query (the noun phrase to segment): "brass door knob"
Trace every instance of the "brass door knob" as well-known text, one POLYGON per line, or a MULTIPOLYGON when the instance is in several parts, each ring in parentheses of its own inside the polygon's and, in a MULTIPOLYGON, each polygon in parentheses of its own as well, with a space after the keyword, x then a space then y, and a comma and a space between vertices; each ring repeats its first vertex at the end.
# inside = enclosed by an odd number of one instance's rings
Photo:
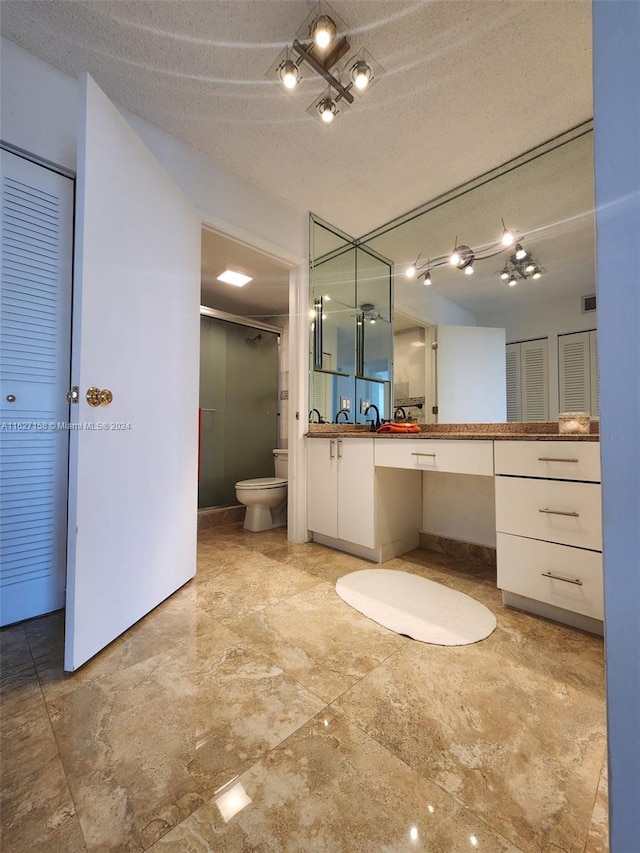
POLYGON ((86 392, 86 399, 90 406, 96 407, 102 404, 107 405, 111 403, 113 399, 113 393, 108 389, 102 390, 92 385, 86 392))

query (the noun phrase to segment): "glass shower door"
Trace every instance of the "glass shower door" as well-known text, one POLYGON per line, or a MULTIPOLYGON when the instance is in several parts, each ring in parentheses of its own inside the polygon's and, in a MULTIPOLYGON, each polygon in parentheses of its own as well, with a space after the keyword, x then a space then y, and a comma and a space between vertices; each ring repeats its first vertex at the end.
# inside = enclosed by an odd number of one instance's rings
POLYGON ((278 431, 278 356, 279 334, 202 315, 201 320, 200 407, 200 451, 199 508, 232 506, 236 504, 235 484, 238 480, 274 476, 274 465, 272 451, 276 446, 278 431))

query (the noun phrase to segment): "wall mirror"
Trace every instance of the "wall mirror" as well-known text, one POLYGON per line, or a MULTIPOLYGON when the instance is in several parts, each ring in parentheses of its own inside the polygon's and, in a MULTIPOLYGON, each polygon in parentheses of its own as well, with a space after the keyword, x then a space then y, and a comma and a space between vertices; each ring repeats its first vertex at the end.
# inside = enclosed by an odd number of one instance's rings
POLYGON ((593 147, 592 122, 587 122, 517 159, 380 228, 356 242, 393 262, 395 354, 395 403, 423 403, 423 409, 412 408, 419 420, 461 421, 512 420, 546 421, 555 419, 559 411, 584 410, 598 416, 595 283, 593 147), (516 231, 516 240, 542 270, 540 278, 518 276, 515 285, 499 277, 516 249, 498 246, 504 227, 516 231), (406 278, 405 271, 417 260, 424 273, 428 261, 447 259, 456 242, 479 250, 476 256, 494 255, 475 262, 472 276, 446 262, 431 266, 431 284, 423 277, 406 278), (501 363, 488 359, 480 369, 473 337, 483 338, 482 329, 504 330, 501 363), (483 392, 492 389, 504 399, 503 418, 483 416, 483 392), (441 403, 448 395, 459 400, 469 399, 471 405, 458 416, 456 407, 444 406, 453 416, 447 416, 441 403), (445 337, 456 349, 445 372, 433 361, 444 356, 445 337), (432 416, 431 407, 440 404, 438 413, 432 416))
POLYGON ((392 401, 393 357, 393 263, 371 247, 358 245, 357 241, 311 215, 310 220, 310 287, 311 295, 309 351, 310 359, 310 421, 360 423, 389 417, 392 401))

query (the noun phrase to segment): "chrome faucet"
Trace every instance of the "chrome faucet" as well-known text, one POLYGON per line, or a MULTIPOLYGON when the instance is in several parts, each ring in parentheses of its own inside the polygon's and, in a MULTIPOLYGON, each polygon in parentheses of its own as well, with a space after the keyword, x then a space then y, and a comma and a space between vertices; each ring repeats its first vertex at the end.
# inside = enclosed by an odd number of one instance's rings
POLYGON ((317 408, 313 408, 309 413, 309 423, 313 423, 313 413, 316 413, 317 417, 317 422, 318 424, 322 424, 325 422, 322 416, 317 408))
POLYGON ((336 415, 335 418, 335 422, 337 425, 340 421, 339 420, 341 414, 345 414, 345 423, 349 423, 349 411, 346 409, 340 409, 336 415))
POLYGON ((374 404, 369 404, 364 412, 365 417, 367 415, 370 409, 374 409, 376 414, 376 419, 371 421, 371 426, 370 431, 373 432, 380 428, 381 424, 379 411, 378 407, 374 404))

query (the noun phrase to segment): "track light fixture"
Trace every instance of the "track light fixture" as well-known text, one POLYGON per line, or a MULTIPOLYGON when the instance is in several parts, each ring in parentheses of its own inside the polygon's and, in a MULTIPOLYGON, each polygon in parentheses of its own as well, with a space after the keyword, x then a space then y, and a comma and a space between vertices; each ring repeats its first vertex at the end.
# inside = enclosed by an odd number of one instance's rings
POLYGON ((501 280, 514 287, 520 280, 540 278, 544 270, 526 249, 521 241, 515 242, 520 232, 507 228, 502 219, 502 234, 499 240, 481 246, 475 249, 465 244, 459 244, 456 236, 454 247, 450 254, 437 257, 421 264, 422 253, 418 255, 414 263, 406 269, 405 274, 408 278, 424 278, 424 284, 429 286, 432 282, 431 272, 433 268, 446 265, 452 266, 468 275, 472 275, 476 269, 476 262, 487 260, 503 253, 507 247, 514 246, 513 253, 507 260, 498 274, 501 280))
POLYGON ((542 274, 542 270, 537 261, 524 249, 520 243, 517 243, 515 252, 510 257, 505 267, 499 274, 501 279, 508 279, 508 284, 512 286, 521 280, 534 279, 539 279, 542 274))
POLYGON ((310 12, 298 31, 291 45, 284 48, 267 73, 267 78, 276 79, 289 94, 297 88, 302 78, 302 66, 322 78, 328 85, 328 94, 323 95, 323 100, 331 100, 335 108, 329 112, 325 109, 319 110, 320 100, 315 100, 307 110, 310 115, 321 119, 323 123, 330 124, 339 113, 338 107, 339 101, 351 105, 354 101, 354 93, 365 92, 385 71, 364 48, 350 55, 351 47, 346 35, 349 28, 325 0, 320 0, 310 12), (344 57, 348 58, 339 65, 344 57))

